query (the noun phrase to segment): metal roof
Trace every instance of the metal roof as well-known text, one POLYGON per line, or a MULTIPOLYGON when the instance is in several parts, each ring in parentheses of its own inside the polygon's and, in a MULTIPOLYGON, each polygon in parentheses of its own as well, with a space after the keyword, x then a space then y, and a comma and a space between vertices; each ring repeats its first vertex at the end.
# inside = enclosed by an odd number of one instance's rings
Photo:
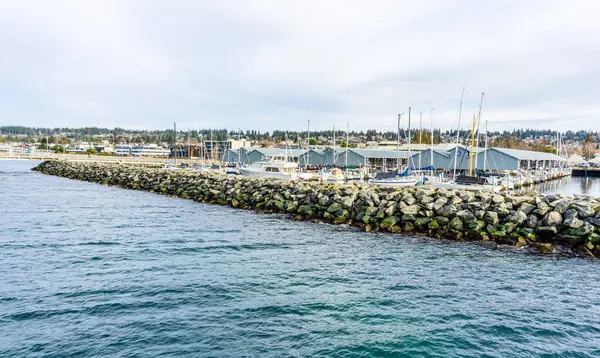
POLYGON ((511 149, 505 148, 493 147, 488 150, 494 150, 514 158, 520 160, 538 160, 561 161, 565 159, 553 153, 539 152, 525 150, 511 149))
POLYGON ((254 148, 248 153, 255 151, 256 151, 266 156, 281 156, 298 157, 306 151, 303 149, 295 149, 275 148, 254 148))
MULTIPOLYGON (((385 158, 386 159, 395 159, 399 156, 401 158, 408 158, 408 151, 395 151, 371 149, 362 149, 350 148, 349 151, 353 152, 365 158, 381 159, 385 158)), ((346 151, 345 150, 340 152, 340 154, 346 151)))
POLYGON ((309 151, 304 151, 301 155, 301 156, 305 156, 306 155, 310 152, 310 155, 315 155, 324 156, 324 150, 318 150, 312 149, 309 151))

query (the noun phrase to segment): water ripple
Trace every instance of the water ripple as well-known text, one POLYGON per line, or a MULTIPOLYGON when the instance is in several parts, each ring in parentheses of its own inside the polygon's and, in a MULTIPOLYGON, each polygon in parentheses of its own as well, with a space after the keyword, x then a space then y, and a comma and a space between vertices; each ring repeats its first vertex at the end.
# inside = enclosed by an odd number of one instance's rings
POLYGON ((0 195, 8 204, 0 217, 0 252, 3 272, 0 278, 0 356, 17 356, 176 356, 237 357, 256 356, 367 357, 392 356, 445 357, 481 356, 490 357, 579 357, 600 356, 600 288, 597 284, 598 266, 596 261, 532 256, 521 251, 490 250, 480 245, 384 234, 368 235, 351 228, 285 220, 279 215, 263 215, 156 195, 30 173, 30 162, 0 162, 0 195))

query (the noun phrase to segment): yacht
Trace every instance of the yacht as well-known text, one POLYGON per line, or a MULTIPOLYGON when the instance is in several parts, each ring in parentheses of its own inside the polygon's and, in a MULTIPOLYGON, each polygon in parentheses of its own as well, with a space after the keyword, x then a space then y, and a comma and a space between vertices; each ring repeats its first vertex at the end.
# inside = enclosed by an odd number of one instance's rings
POLYGON ((321 174, 322 179, 327 182, 344 182, 346 178, 341 170, 337 168, 333 168, 333 169, 323 171, 321 174))
POLYGON ((286 180, 294 180, 298 179, 297 169, 299 164, 290 162, 278 162, 272 161, 270 162, 256 162, 247 167, 239 169, 241 175, 251 177, 255 177, 274 178, 286 180))

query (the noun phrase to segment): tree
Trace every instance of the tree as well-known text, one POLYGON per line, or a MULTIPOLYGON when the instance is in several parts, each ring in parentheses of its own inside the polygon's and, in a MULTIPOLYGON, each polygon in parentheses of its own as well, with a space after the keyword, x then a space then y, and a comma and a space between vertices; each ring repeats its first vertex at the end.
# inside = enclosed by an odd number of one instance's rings
POLYGON ((423 131, 421 134, 419 130, 415 131, 412 137, 411 142, 412 143, 431 144, 431 136, 429 132, 423 131))
POLYGON ((595 153, 596 146, 593 139, 592 132, 588 133, 585 140, 583 144, 582 151, 583 157, 588 160, 593 158, 595 153))
POLYGON ((56 153, 64 153, 66 152, 65 147, 58 145, 54 145, 54 146, 50 148, 56 153))
POLYGON ((87 149, 86 153, 90 155, 94 155, 97 154, 97 150, 95 148, 91 147, 87 149))
POLYGON ((317 145, 317 140, 314 138, 310 138, 309 144, 312 145, 317 145))

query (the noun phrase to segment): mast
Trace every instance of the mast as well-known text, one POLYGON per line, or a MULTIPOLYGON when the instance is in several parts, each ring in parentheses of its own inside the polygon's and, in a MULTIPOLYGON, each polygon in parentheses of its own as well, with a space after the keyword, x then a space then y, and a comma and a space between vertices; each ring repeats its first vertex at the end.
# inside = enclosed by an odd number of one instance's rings
MULTIPOLYGON (((479 110, 477 118, 477 129, 476 140, 476 144, 475 148, 479 148, 479 144, 480 130, 479 131, 481 120, 481 115, 484 92, 482 92, 479 106, 479 110)), ((476 153, 475 160, 475 169, 477 169, 478 165, 478 153, 476 153)))
POLYGON ((174 122, 174 138, 173 145, 174 159, 175 167, 177 164, 177 156, 176 139, 177 134, 176 129, 176 122, 174 122))
POLYGON ((457 131, 456 144, 454 158, 453 179, 457 178, 456 177, 457 157, 457 156, 459 149, 460 126, 461 117, 462 113, 462 109, 464 97, 465 87, 462 88, 461 99, 459 109, 459 113, 457 131))
POLYGON ((434 108, 432 108, 431 111, 431 146, 430 161, 430 165, 432 169, 432 174, 433 176, 434 158, 433 160, 434 150, 434 108))
POLYGON ((475 151, 475 127, 477 123, 477 115, 473 115, 472 127, 471 134, 471 146, 469 156, 469 176, 473 176, 473 162, 475 151))
POLYGON ((310 157, 310 119, 307 119, 308 124, 307 131, 307 150, 306 161, 305 165, 308 167, 310 160, 309 161, 310 157))
POLYGON ((348 170, 348 159, 349 141, 349 122, 347 122, 346 133, 346 143, 345 162, 345 167, 346 173, 348 170))
POLYGON ((419 151, 419 158, 418 156, 419 164, 419 170, 423 169, 422 168, 422 162, 421 158, 422 150, 422 111, 420 111, 419 114, 419 122, 420 126, 419 133, 419 146, 420 144, 419 151))
MULTIPOLYGON (((411 107, 409 107, 408 116, 408 141, 407 150, 408 159, 407 161, 409 171, 410 169, 410 162, 412 161, 411 154, 410 144, 411 140, 411 107)), ((414 161, 413 164, 414 166, 414 161)))
POLYGON ((402 114, 398 114, 397 125, 397 172, 400 173, 400 126, 401 118, 402 114))
POLYGON ((486 118, 485 127, 485 147, 484 154, 483 171, 485 172, 487 168, 486 166, 487 162, 487 157, 488 139, 488 121, 486 118))
POLYGON ((332 167, 335 166, 336 162, 336 151, 335 144, 336 146, 335 131, 335 124, 333 127, 333 152, 332 167))

